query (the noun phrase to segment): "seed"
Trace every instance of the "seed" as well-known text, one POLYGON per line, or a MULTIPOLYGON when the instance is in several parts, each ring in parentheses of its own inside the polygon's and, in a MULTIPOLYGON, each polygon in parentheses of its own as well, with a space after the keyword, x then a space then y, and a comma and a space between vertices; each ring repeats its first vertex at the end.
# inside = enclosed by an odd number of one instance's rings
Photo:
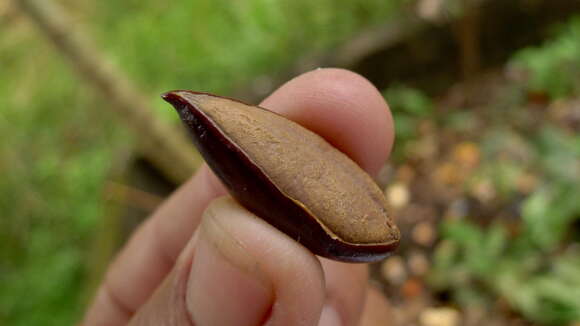
POLYGON ((225 185, 233 197, 249 210, 301 243, 315 254, 342 261, 355 262, 369 262, 383 259, 398 246, 400 233, 388 215, 386 199, 374 181, 355 163, 319 136, 294 122, 265 109, 214 95, 189 91, 172 91, 163 95, 164 99, 173 105, 190 132, 194 142, 208 164, 225 185))

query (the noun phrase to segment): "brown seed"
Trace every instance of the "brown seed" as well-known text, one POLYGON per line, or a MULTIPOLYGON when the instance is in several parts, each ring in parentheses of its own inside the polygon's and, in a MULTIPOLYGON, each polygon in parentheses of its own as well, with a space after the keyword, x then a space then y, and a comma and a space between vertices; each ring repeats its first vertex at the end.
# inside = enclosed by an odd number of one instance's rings
POLYGON ((382 259, 397 247, 399 240, 399 232, 387 213, 386 201, 381 191, 369 176, 355 163, 316 134, 281 116, 256 106, 252 106, 233 100, 208 94, 188 91, 173 91, 163 95, 164 99, 173 105, 192 134, 194 142, 211 168, 220 178, 230 192, 243 206, 301 243, 316 254, 343 261, 358 262, 368 262, 382 259))

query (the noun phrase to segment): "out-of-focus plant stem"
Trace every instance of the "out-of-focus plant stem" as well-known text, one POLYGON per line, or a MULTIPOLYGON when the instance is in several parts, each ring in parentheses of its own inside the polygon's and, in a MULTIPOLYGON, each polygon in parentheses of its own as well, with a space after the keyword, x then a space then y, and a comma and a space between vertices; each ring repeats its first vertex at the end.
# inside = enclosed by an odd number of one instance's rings
POLYGON ((174 129, 163 121, 155 118, 150 104, 145 100, 147 97, 140 93, 137 88, 118 68, 111 64, 101 52, 79 31, 78 26, 74 25, 63 11, 49 0, 18 0, 16 2, 38 27, 41 32, 45 35, 68 60, 78 73, 90 85, 104 96, 121 121, 137 135, 139 150, 145 158, 153 164, 167 177, 175 183, 181 183, 188 178, 199 164, 200 159, 183 133, 178 128, 174 129))

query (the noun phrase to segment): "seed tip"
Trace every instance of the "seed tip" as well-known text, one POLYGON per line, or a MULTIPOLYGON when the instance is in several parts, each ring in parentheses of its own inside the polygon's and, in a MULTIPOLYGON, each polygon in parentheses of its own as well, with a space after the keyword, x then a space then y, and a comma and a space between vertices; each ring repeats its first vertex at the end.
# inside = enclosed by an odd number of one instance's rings
POLYGON ((188 105, 188 101, 180 94, 183 91, 171 91, 161 94, 161 98, 172 105, 173 107, 179 111, 179 109, 185 105, 188 105))

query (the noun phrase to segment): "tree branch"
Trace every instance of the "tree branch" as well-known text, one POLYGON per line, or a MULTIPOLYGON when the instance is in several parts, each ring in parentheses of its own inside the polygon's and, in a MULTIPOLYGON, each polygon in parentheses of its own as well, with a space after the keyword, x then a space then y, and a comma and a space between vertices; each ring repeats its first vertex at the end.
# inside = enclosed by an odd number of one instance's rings
POLYGON ((181 130, 172 127, 154 116, 152 107, 134 85, 118 68, 113 66, 97 48, 86 39, 65 13, 49 0, 16 0, 16 2, 44 34, 69 61, 81 76, 99 92, 103 95, 122 122, 138 136, 139 152, 173 182, 180 183, 186 180, 200 163, 201 159, 181 130))

